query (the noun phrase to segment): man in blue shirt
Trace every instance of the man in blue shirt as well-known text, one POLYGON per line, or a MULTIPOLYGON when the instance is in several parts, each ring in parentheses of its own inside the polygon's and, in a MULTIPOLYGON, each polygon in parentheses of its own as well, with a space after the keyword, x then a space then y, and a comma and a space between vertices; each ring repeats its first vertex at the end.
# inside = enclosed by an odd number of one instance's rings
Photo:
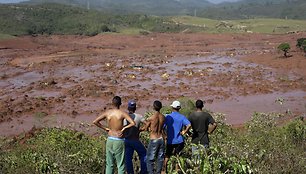
POLYGON ((185 135, 191 127, 191 124, 189 120, 183 115, 179 113, 180 108, 181 110, 181 105, 179 101, 175 101, 170 105, 172 108, 172 113, 166 116, 165 121, 165 126, 167 134, 167 141, 165 159, 164 164, 167 174, 167 163, 169 159, 172 155, 176 155, 180 153, 183 150, 184 146, 184 139, 183 135, 185 135), (184 126, 186 128, 183 130, 184 126))

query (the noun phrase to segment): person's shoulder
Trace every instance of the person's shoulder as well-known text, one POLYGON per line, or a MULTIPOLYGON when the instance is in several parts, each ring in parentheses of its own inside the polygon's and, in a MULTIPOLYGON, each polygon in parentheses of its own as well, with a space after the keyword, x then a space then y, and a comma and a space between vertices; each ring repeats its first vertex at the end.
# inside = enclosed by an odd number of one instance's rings
POLYGON ((128 113, 122 110, 118 109, 113 109, 109 111, 111 112, 109 113, 112 113, 112 115, 120 116, 123 117, 128 116, 128 113))
POLYGON ((153 119, 157 117, 158 117, 158 113, 156 113, 158 112, 154 113, 147 119, 153 119))
POLYGON ((165 116, 161 113, 156 113, 156 118, 159 119, 165 119, 165 116))
POLYGON ((155 114, 159 117, 163 117, 164 119, 165 115, 161 113, 157 113, 155 114))
POLYGON ((187 116, 181 113, 178 113, 180 117, 181 116, 182 118, 186 118, 187 116))
POLYGON ((127 112, 125 112, 119 109, 112 109, 112 112, 120 114, 127 114, 127 112))
POLYGON ((196 113, 194 110, 188 117, 189 118, 190 117, 194 117, 196 113))
POLYGON ((202 112, 204 116, 205 115, 211 117, 213 116, 208 112, 204 111, 202 112))
POLYGON ((166 114, 165 117, 166 120, 170 120, 173 119, 171 114, 166 114))

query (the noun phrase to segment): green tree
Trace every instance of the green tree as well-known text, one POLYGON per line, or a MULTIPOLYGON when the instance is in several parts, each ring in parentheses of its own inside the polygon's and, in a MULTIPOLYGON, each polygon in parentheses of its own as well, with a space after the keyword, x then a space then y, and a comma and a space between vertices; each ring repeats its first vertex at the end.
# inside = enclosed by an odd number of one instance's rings
POLYGON ((302 44, 302 48, 306 53, 306 39, 305 39, 302 44))
POLYGON ((284 52, 284 55, 286 58, 290 56, 288 55, 290 48, 291 48, 289 43, 282 43, 277 47, 278 49, 279 50, 284 52))
POLYGON ((297 42, 296 46, 301 49, 303 49, 303 47, 302 46, 304 41, 306 41, 306 38, 299 38, 298 40, 297 38, 297 42))
POLYGON ((302 44, 302 48, 305 54, 305 58, 306 56, 306 39, 305 39, 302 44))

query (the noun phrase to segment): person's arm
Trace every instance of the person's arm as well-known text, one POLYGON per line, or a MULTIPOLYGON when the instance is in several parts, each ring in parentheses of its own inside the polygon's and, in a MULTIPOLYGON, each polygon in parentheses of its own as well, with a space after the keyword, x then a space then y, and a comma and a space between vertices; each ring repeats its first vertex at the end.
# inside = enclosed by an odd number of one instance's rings
POLYGON ((215 121, 211 115, 209 114, 210 115, 209 120, 208 131, 207 129, 208 134, 209 134, 213 133, 217 126, 217 125, 215 121))
POLYGON ((123 117, 130 123, 128 124, 121 129, 121 132, 125 131, 124 130, 136 125, 135 122, 128 114, 124 113, 123 112, 123 117))
POLYGON ((106 115, 107 115, 105 112, 103 113, 99 116, 93 121, 93 124, 102 129, 108 132, 110 129, 107 127, 102 125, 100 122, 101 121, 106 119, 106 115))
POLYGON ((183 125, 187 127, 180 133, 183 135, 184 135, 188 132, 191 127, 191 122, 185 117, 183 120, 183 125))
POLYGON ((191 124, 188 124, 185 129, 180 133, 183 135, 184 135, 188 132, 191 127, 191 124))
POLYGON ((167 120, 168 120, 166 115, 163 127, 162 135, 165 142, 166 145, 167 139, 167 120))
POLYGON ((218 125, 214 122, 215 123, 210 123, 208 127, 208 132, 207 130, 208 134, 209 134, 213 133, 217 126, 218 125))
POLYGON ((142 116, 140 114, 141 120, 140 118, 139 132, 145 131, 148 129, 145 129, 148 119, 147 120, 142 116))
POLYGON ((144 125, 138 130, 140 131, 148 131, 149 126, 151 125, 151 121, 150 118, 144 121, 144 125))
POLYGON ((193 123, 192 120, 193 115, 192 117, 193 114, 194 113, 190 114, 187 118, 189 121, 191 125, 191 128, 189 128, 189 130, 184 134, 187 134, 187 136, 191 136, 192 134, 191 130, 192 130, 193 126, 192 128, 193 123))

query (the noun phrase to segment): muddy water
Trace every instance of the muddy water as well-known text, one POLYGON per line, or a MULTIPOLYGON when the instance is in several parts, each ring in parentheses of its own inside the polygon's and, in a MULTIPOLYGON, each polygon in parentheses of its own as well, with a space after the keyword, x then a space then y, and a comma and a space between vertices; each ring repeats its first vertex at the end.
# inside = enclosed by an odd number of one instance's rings
POLYGON ((302 91, 292 91, 284 93, 277 92, 269 94, 254 95, 248 96, 239 96, 235 97, 222 101, 217 101, 210 104, 206 104, 206 108, 212 111, 219 112, 227 114, 226 118, 226 122, 230 124, 241 124, 246 122, 250 120, 250 116, 255 112, 272 113, 282 113, 288 115, 284 113, 289 113, 289 115, 299 114, 305 117, 306 115, 306 104, 305 100, 306 92, 302 91), (283 101, 282 103, 278 101, 283 101))
POLYGON ((164 105, 169 105, 172 101, 181 97, 188 97, 192 99, 200 99, 207 100, 206 108, 214 112, 226 113, 227 123, 232 124, 242 124, 249 120, 253 112, 284 112, 289 111, 296 115, 306 113, 305 99, 306 95, 305 90, 300 90, 305 84, 299 77, 293 74, 279 74, 276 70, 256 64, 243 62, 237 58, 220 56, 208 56, 206 57, 192 57, 127 59, 123 58, 105 62, 101 57, 89 58, 85 60, 75 58, 73 62, 65 59, 54 66, 41 65, 24 70, 17 67, 11 67, 0 81, 2 106, 5 104, 13 110, 7 119, 0 123, 0 136, 14 135, 29 130, 34 126, 67 126, 78 129, 85 129, 90 132, 96 128, 88 126, 97 115, 109 106, 109 101, 113 95, 121 95, 125 104, 130 98, 138 101, 138 112, 143 114, 155 99, 163 100, 164 105), (282 105, 274 101, 279 98, 285 99, 282 105))

